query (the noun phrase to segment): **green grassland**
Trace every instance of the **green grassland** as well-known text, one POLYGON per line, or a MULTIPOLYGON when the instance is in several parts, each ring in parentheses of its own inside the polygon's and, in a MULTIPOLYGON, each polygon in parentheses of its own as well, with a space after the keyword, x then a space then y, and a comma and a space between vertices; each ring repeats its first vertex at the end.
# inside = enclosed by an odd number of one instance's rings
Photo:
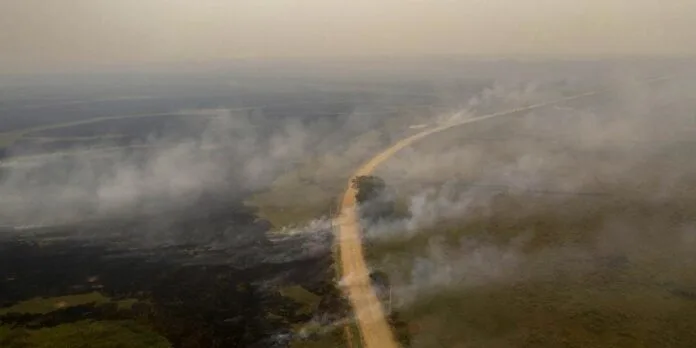
POLYGON ((37 298, 21 302, 6 308, 0 308, 0 315, 11 313, 44 314, 58 309, 87 304, 93 304, 97 305, 110 302, 109 298, 98 292, 92 292, 90 293, 83 294, 45 298, 37 298))
POLYGON ((651 286, 637 286, 632 284, 608 283, 600 277, 586 277, 553 282, 533 282, 504 286, 484 286, 476 288, 443 292, 414 304, 403 313, 411 319, 420 346, 449 347, 465 346, 470 347, 693 347, 696 342, 694 330, 696 326, 696 302, 669 295, 666 290, 651 286))
POLYGON ((10 348, 30 347, 35 348, 61 348, 65 347, 76 348, 160 348, 171 347, 166 339, 152 332, 145 326, 134 321, 80 321, 75 323, 63 324, 53 327, 33 330, 25 329, 15 329, 5 326, 0 326, 0 346, 10 348))
POLYGON ((321 297, 313 293, 298 285, 294 285, 296 286, 292 286, 281 288, 279 291, 281 295, 290 299, 297 303, 301 304, 302 308, 301 313, 310 314, 315 313, 319 304, 321 297))
MULTIPOLYGON (((0 325, 0 347, 16 347, 102 347, 106 348, 117 347, 170 347, 168 341, 156 333, 144 323, 134 320, 109 320, 103 321, 84 320, 75 322, 40 328, 18 326, 0 325)), ((36 298, 20 302, 12 306, 0 309, 0 316, 12 314, 17 315, 42 315, 51 313, 55 311, 83 305, 99 306, 109 304, 115 304, 118 310, 130 310, 134 304, 142 302, 136 299, 130 299, 114 300, 97 291, 89 293, 45 298, 36 298)))
MULTIPOLYGON (((529 197, 500 196, 491 215, 471 216, 441 222, 409 237, 372 242, 368 246, 368 259, 379 269, 387 270, 398 288, 400 279, 408 279, 418 260, 442 257, 454 268, 452 278, 431 292, 424 293, 399 309, 400 316, 409 323, 415 346, 422 347, 655 347, 691 347, 696 345, 696 263, 692 250, 684 246, 680 230, 696 212, 694 201, 675 202, 658 207, 636 201, 584 202, 539 202, 529 207, 529 197), (502 252, 514 252, 517 259, 510 274, 485 281, 477 279, 475 260, 462 254, 481 252, 482 248, 493 248, 502 252), (610 221, 628 221, 621 232, 613 231, 606 223, 610 221), (437 256, 433 255, 432 243, 438 244, 437 256), (466 247, 473 240, 477 248, 466 247)), ((486 267, 509 267, 493 258, 486 267)))
POLYGON ((97 306, 111 303, 116 304, 117 308, 121 310, 128 310, 132 308, 135 303, 147 303, 147 301, 132 298, 116 300, 110 298, 99 292, 92 292, 90 293, 44 298, 36 298, 20 302, 14 305, 0 309, 0 316, 11 313, 26 314, 45 314, 60 309, 83 305, 92 305, 97 306))

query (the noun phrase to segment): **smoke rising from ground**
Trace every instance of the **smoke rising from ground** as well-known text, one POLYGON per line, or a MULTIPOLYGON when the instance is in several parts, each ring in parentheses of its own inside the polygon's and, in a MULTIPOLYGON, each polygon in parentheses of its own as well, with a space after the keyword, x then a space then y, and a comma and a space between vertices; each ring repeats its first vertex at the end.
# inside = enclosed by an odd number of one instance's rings
MULTIPOLYGON (((15 150, 16 157, 3 162, 4 171, 0 186, 0 221, 6 224, 48 224, 80 220, 84 218, 143 212, 194 201, 203 194, 213 193, 239 197, 243 194, 265 187, 280 174, 292 168, 297 163, 315 156, 318 152, 312 147, 318 145, 328 147, 327 138, 342 131, 343 125, 338 122, 304 124, 295 119, 273 120, 263 116, 221 109, 217 110, 187 110, 180 113, 190 115, 198 122, 203 118, 206 125, 199 135, 150 137, 146 143, 124 148, 88 148, 71 153, 22 157, 22 150, 15 150)), ((369 124, 356 124, 356 115, 345 119, 346 130, 352 134, 363 131, 369 124)), ((362 153, 361 147, 366 144, 357 144, 347 148, 345 154, 362 153)))
POLYGON ((150 139, 143 149, 131 152, 128 148, 101 154, 98 149, 78 155, 38 163, 43 169, 30 171, 10 170, 3 179, 0 188, 3 220, 10 221, 14 220, 48 223, 80 219, 94 214, 98 215, 141 211, 189 201, 211 190, 230 190, 230 194, 262 184, 269 177, 281 169, 303 149, 303 135, 291 123, 272 132, 269 143, 260 143, 263 135, 255 133, 253 126, 241 115, 234 115, 225 110, 204 111, 213 116, 200 136, 195 138, 170 138, 166 137, 150 139), (236 188, 230 184, 235 178, 244 179, 236 188))
MULTIPOLYGON (((202 196, 213 194, 240 197, 251 191, 263 188, 298 164, 313 159, 317 164, 310 172, 312 178, 334 178, 340 185, 359 164, 390 143, 413 131, 408 126, 442 124, 493 112, 556 99, 585 89, 573 85, 574 78, 553 78, 545 76, 537 81, 503 79, 471 95, 439 93, 447 111, 420 109, 391 116, 374 105, 357 105, 352 112, 335 119, 318 118, 309 122, 292 119, 274 119, 250 112, 229 110, 185 110, 180 113, 207 119, 203 132, 195 136, 164 136, 151 138, 139 148, 108 151, 89 150, 82 155, 40 164, 46 169, 32 172, 19 169, 19 159, 15 164, 17 169, 6 170, 0 183, 0 220, 4 224, 48 224, 78 221, 86 218, 123 216, 193 204, 202 196)), ((471 211, 485 211, 490 208, 494 193, 504 189, 523 194, 550 191, 571 194, 581 192, 605 192, 607 187, 624 190, 647 184, 658 187, 666 199, 683 192, 677 183, 689 178, 688 164, 662 163, 676 166, 668 170, 645 162, 648 152, 659 158, 658 152, 679 144, 680 139, 688 139, 692 101, 689 94, 694 81, 680 77, 652 87, 631 71, 616 73, 607 89, 587 103, 581 100, 535 110, 522 117, 511 116, 463 127, 461 135, 442 137, 443 148, 427 155, 416 147, 404 150, 386 164, 379 172, 397 191, 411 182, 430 187, 407 192, 412 219, 371 226, 366 233, 377 240, 411 235, 442 220, 457 218, 471 211), (450 181, 436 190, 429 183, 450 181), (474 185, 462 190, 461 181, 474 185), (625 175, 638 172, 643 175, 625 175)), ((301 235, 324 229, 327 219, 292 230, 301 235)), ((313 200, 311 193, 302 200, 313 200)))
MULTIPOLYGON (((564 274, 594 274, 625 263, 650 273, 665 282, 674 281, 678 268, 695 263, 693 238, 695 227, 693 205, 696 201, 696 162, 687 154, 696 149, 696 101, 689 95, 696 85, 696 80, 686 74, 663 82, 650 83, 629 73, 616 73, 608 87, 597 96, 534 110, 524 115, 472 124, 434 136, 400 153, 376 173, 404 197, 408 197, 409 218, 370 225, 365 232, 376 250, 403 250, 376 257, 375 267, 388 272, 402 306, 440 291, 503 284, 533 279, 556 279, 564 274)), ((545 98, 542 91, 532 89, 509 94, 494 89, 482 95, 522 103, 554 99, 554 92, 545 98)), ((472 99, 471 106, 486 97, 472 99)))

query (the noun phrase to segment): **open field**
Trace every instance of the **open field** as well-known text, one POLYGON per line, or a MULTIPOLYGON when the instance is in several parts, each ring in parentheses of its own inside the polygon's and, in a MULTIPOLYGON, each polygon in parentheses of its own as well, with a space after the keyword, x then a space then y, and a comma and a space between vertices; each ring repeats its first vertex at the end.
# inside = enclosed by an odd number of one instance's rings
MULTIPOLYGON (((457 74, 438 67, 436 75, 404 69, 395 74, 358 76, 336 68, 342 77, 294 76, 285 67, 251 76, 238 72, 168 76, 93 76, 0 87, 0 299, 0 344, 39 345, 40 340, 66 341, 89 346, 96 336, 111 335, 133 346, 166 344, 176 347, 362 347, 363 338, 339 286, 344 275, 333 261, 342 257, 332 246, 331 219, 349 175, 374 154, 404 137, 432 127, 573 94, 605 82, 587 77, 529 80, 548 68, 542 65, 514 76, 490 63, 457 74)), ((544 263, 547 248, 573 244, 589 250, 603 234, 579 232, 606 222, 600 211, 640 216, 656 207, 642 200, 636 189, 660 189, 659 170, 679 173, 688 154, 694 123, 679 126, 683 141, 653 148, 653 136, 601 152, 586 146, 588 133, 574 137, 565 115, 552 123, 554 112, 532 114, 520 119, 492 119, 475 127, 446 132, 402 152, 379 169, 395 198, 395 220, 367 227, 367 254, 372 268, 386 271, 393 286, 393 310, 386 319, 400 345, 422 346, 432 332, 449 345, 467 341, 449 332, 455 324, 433 327, 448 308, 472 308, 485 302, 487 292, 447 286, 426 296, 411 285, 422 273, 436 275, 452 260, 432 263, 433 254, 466 255, 468 237, 504 249, 511 244, 544 263), (631 169, 641 174, 616 186, 612 163, 628 158, 635 161, 631 169), (566 185, 568 178, 587 177, 588 168, 603 168, 595 185, 566 185), (489 203, 462 211, 462 201, 458 192, 471 193, 489 203), (634 149, 649 152, 654 161, 642 167, 634 149), (543 167, 547 163, 564 163, 533 180, 543 167), (474 304, 456 296, 470 290, 474 304), (586 212, 586 220, 569 218, 574 212, 586 212), (585 164, 579 171, 573 161, 585 164)), ((576 297, 581 302, 602 297, 604 269, 561 279, 558 288, 539 280, 557 268, 538 270, 524 262, 527 291, 554 302, 563 284, 592 284, 591 298, 576 297)), ((606 263, 623 265, 629 284, 653 284, 641 275, 657 256, 637 253, 620 258, 607 251, 606 263)), ((665 212, 691 206, 688 189, 668 189, 672 199, 665 210, 647 216, 687 223, 665 212)), ((667 289, 676 302, 691 297, 690 287, 671 284, 663 265, 649 271, 668 280, 645 288, 667 289)), ((517 300, 504 284, 485 283, 479 288, 517 300)), ((602 98, 594 103, 565 105, 561 108, 591 110, 612 104, 602 98)), ((596 266, 591 262, 562 259, 560 266, 596 266)), ((636 289, 635 299, 649 298, 647 291, 636 289)), ((501 328, 519 317, 501 317, 501 328)), ((491 335, 483 323, 481 341, 491 335)), ((423 282, 438 287, 438 280, 427 279, 423 282)))
POLYGON ((44 328, 36 330, 29 330, 13 329, 0 325, 0 343, 9 348, 30 347, 42 348, 65 347, 85 347, 85 342, 89 342, 89 347, 101 347, 106 348, 117 347, 166 348, 171 346, 167 340, 149 330, 146 326, 134 321, 84 321, 67 324, 63 324, 50 328, 44 328))
POLYGON ((192 90, 148 98, 91 98, 80 91, 74 98, 3 100, 0 111, 4 152, 0 175, 2 206, 0 226, 0 319, 3 346, 40 345, 51 337, 70 344, 90 345, 97 335, 113 335, 115 344, 158 346, 162 342, 178 347, 283 346, 302 347, 359 347, 360 337, 350 319, 347 305, 334 285, 330 254, 331 235, 325 226, 292 235, 266 233, 293 226, 301 230, 306 222, 329 215, 350 169, 386 140, 404 130, 404 125, 383 126, 384 120, 431 97, 413 97, 413 103, 398 103, 404 92, 385 86, 378 91, 388 92, 390 100, 367 106, 358 103, 371 97, 353 87, 341 87, 333 91, 300 91, 272 86, 255 92, 219 91, 209 97, 192 90), (104 208, 113 197, 127 210, 104 208), (123 191, 135 193, 126 205, 121 203, 123 191), (210 119, 225 118, 221 128, 210 119), (180 184, 192 194, 179 195, 180 184), (207 181, 217 173, 224 173, 217 181, 207 181), (352 332, 352 343, 346 342, 346 332, 352 332), (186 162, 170 164, 171 159, 182 159, 186 162), (140 190, 127 190, 141 182, 140 190))
POLYGON ((645 204, 641 199, 598 202, 545 199, 537 197, 500 194, 490 206, 492 212, 480 214, 468 213, 465 218, 455 218, 418 231, 413 236, 373 243, 368 248, 368 255, 377 269, 387 271, 402 303, 398 310, 411 327, 416 346, 512 346, 530 346, 553 347, 558 345, 607 347, 643 344, 688 347, 695 343, 694 328, 696 276, 692 270, 696 263, 692 253, 693 235, 686 227, 693 223, 694 200, 674 201, 669 204, 645 204), (611 223, 623 225, 619 231, 612 231, 611 223))
POLYGON ((109 298, 97 292, 76 295, 61 296, 49 298, 38 298, 32 299, 18 303, 10 307, 0 308, 0 315, 11 313, 42 314, 48 313, 61 308, 70 307, 88 304, 101 304, 109 302, 109 298))
POLYGON ((367 257, 372 267, 388 274, 393 288, 395 309, 408 324, 414 347, 627 347, 650 346, 690 347, 696 344, 696 295, 695 250, 696 163, 690 155, 695 149, 692 111, 685 114, 673 103, 652 102, 643 115, 660 114, 661 118, 601 115, 617 105, 608 97, 568 106, 573 110, 553 109, 535 112, 519 118, 492 121, 446 132, 436 138, 427 139, 398 155, 377 172, 402 199, 410 202, 410 218, 398 222, 368 225, 367 257))

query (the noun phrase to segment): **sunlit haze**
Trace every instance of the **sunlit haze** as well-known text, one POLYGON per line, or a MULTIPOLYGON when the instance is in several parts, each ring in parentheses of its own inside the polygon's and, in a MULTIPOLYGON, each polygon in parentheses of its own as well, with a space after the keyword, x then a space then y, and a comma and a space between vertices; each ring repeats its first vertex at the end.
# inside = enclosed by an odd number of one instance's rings
POLYGON ((207 62, 241 58, 258 59, 305 57, 345 57, 451 55, 496 57, 505 56, 598 57, 635 55, 686 56, 695 54, 696 2, 689 0, 413 0, 262 0, 0 0, 0 72, 46 71, 125 64, 207 62))

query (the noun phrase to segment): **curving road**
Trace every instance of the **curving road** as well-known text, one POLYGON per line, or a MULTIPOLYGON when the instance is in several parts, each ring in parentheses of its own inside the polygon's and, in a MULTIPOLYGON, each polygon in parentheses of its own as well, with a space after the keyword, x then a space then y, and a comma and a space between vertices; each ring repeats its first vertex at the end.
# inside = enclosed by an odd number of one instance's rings
POLYGON ((556 100, 472 118, 431 128, 415 134, 401 140, 379 153, 358 169, 351 178, 341 201, 340 214, 334 222, 338 229, 338 238, 342 273, 346 281, 345 288, 354 312, 365 348, 394 348, 399 346, 386 319, 384 310, 371 284, 368 268, 364 259, 361 238, 361 229, 356 209, 355 191, 351 185, 352 179, 358 176, 369 175, 382 163, 402 149, 425 137, 451 128, 502 116, 514 114, 597 94, 597 92, 588 92, 563 98, 556 100))

